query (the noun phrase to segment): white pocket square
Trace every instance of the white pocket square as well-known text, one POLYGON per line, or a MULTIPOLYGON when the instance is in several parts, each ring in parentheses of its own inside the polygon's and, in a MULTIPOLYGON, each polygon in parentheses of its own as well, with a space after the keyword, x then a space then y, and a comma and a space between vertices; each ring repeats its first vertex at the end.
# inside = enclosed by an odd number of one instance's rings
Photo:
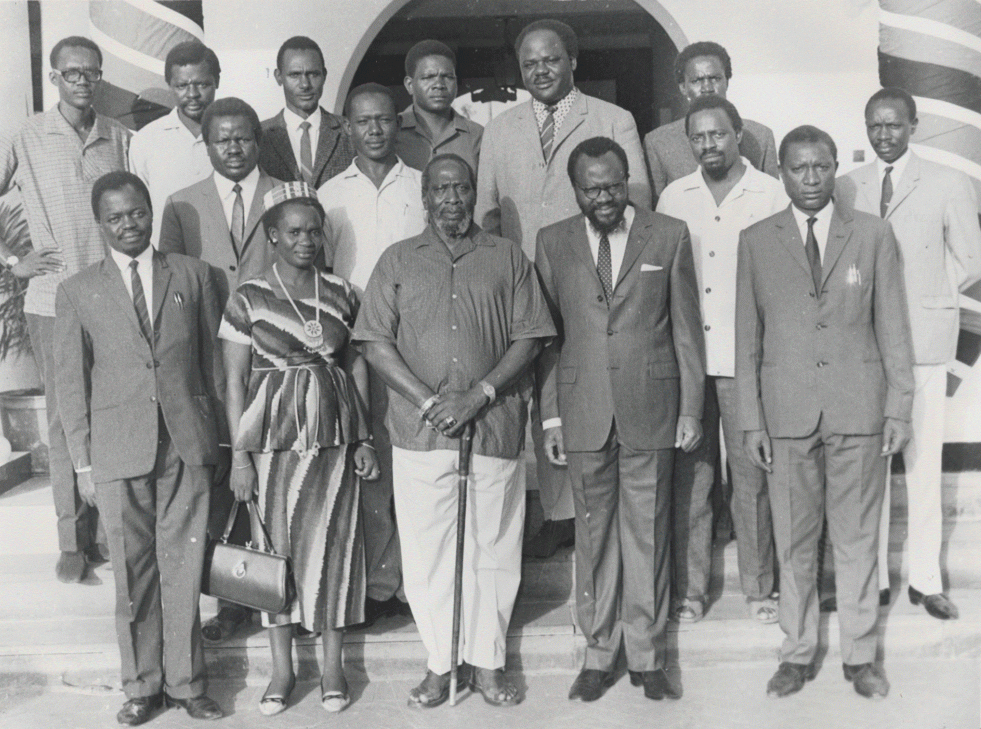
POLYGON ((663 270, 663 267, 644 263, 641 263, 641 272, 650 271, 658 271, 663 270))

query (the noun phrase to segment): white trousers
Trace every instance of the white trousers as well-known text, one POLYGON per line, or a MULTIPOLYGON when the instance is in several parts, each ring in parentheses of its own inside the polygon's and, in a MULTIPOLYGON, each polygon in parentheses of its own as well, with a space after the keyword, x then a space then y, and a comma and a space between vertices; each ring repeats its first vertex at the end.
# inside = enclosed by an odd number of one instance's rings
MULTIPOLYGON (((945 364, 933 365, 917 365, 913 367, 915 384, 911 421, 912 437, 903 452, 906 471, 906 484, 908 508, 908 529, 907 550, 909 585, 926 595, 943 592, 940 562, 942 538, 942 451, 944 436, 947 373, 945 364)), ((885 496, 880 524, 879 563, 879 589, 889 588, 888 565, 890 505, 891 496, 889 472, 887 468, 885 496)))
MULTIPOLYGON (((473 455, 467 495, 460 645, 460 659, 479 668, 496 669, 505 666, 507 631, 521 577, 521 550, 526 497, 517 473, 524 461, 473 455)), ((404 589, 424 646, 429 654, 428 669, 442 675, 451 669, 452 630, 458 499, 458 452, 449 450, 418 452, 393 447, 393 479, 395 507, 401 546, 404 589)))

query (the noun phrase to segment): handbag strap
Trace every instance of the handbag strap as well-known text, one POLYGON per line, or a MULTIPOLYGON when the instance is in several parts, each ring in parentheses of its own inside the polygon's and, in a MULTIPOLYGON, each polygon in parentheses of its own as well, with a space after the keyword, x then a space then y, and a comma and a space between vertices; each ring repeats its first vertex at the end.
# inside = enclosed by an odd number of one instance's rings
MULTIPOLYGON (((253 521, 258 524, 264 537, 265 551, 271 554, 277 554, 273 548, 271 538, 262 519, 254 496, 248 502, 244 502, 247 506, 253 521)), ((235 524, 239 508, 242 503, 236 499, 233 504, 224 532, 221 538, 222 543, 227 543, 230 537, 235 524)))

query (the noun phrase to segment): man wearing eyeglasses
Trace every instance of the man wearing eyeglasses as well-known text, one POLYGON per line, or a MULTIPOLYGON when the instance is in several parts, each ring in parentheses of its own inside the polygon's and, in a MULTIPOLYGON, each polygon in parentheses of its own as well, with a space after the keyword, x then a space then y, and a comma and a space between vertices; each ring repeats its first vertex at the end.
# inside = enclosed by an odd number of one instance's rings
POLYGON ((711 492, 716 473, 721 418, 733 490, 732 511, 737 539, 740 580, 751 618, 763 624, 778 621, 778 604, 774 593, 775 563, 772 522, 764 472, 754 466, 743 448, 741 432, 736 427, 734 379, 735 371, 735 330, 736 266, 739 234, 743 229, 786 208, 789 201, 779 181, 756 169, 741 153, 740 144, 745 135, 744 123, 735 107, 721 96, 709 95, 694 99, 684 122, 693 155, 700 165, 696 171, 669 184, 658 200, 657 211, 685 221, 691 234, 706 349, 705 405, 702 426, 706 437, 692 453, 679 453, 675 462, 673 497, 673 618, 685 622, 699 621, 705 612, 711 566, 712 513, 711 492))
POLYGON ((0 196, 17 186, 22 196, 32 242, 31 251, 13 250, 0 239, 0 259, 26 286, 24 305, 31 343, 45 389, 51 483, 58 522, 60 556, 55 572, 62 582, 82 582, 89 563, 105 562, 107 551, 96 543, 97 511, 79 498, 74 472, 57 406, 53 346, 56 291, 59 283, 106 256, 98 225, 91 216, 90 198, 94 181, 110 171, 126 170, 130 133, 123 125, 96 112, 92 106, 102 74, 102 56, 98 46, 86 37, 71 36, 56 43, 50 54, 50 81, 59 91, 58 105, 29 119, 20 130, 0 142, 0 196))
POLYGON ((542 229, 538 234, 535 265, 559 335, 537 362, 545 453, 554 465, 567 465, 575 503, 577 612, 579 625, 586 638, 585 662, 568 695, 571 700, 594 702, 612 683, 622 643, 632 684, 653 700, 681 696, 665 672, 668 605, 671 484, 675 448, 689 453, 700 442, 705 364, 703 337, 689 233, 685 223, 628 203, 629 165, 625 150, 612 139, 597 137, 580 142, 569 155, 568 172, 581 213, 542 229))
POLYGON ((130 148, 130 169, 143 180, 150 192, 152 207, 157 213, 154 217, 153 243, 158 244, 164 204, 170 195, 209 176, 212 170, 207 148, 201 134, 201 119, 206 109, 214 100, 220 79, 221 68, 216 54, 198 41, 188 41, 176 45, 169 51, 165 60, 165 78, 177 102, 172 112, 148 124, 134 135, 130 148))
POLYGON ((479 154, 483 127, 457 113, 451 105, 457 94, 456 55, 446 44, 436 40, 424 40, 415 44, 406 55, 404 84, 412 99, 412 104, 399 115, 400 125, 395 152, 404 163, 421 171, 431 158, 437 154, 452 153, 460 155, 474 170, 478 170, 479 154))

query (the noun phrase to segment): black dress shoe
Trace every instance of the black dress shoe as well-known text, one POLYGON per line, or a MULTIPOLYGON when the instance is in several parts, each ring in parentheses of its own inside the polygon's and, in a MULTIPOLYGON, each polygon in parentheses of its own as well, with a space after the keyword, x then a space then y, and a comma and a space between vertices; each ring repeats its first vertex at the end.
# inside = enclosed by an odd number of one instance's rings
POLYGON ((957 619, 960 616, 957 608, 947 595, 940 593, 925 595, 911 586, 907 589, 910 601, 913 605, 918 605, 923 604, 928 614, 938 619, 943 620, 957 619))
POLYGON ((190 717, 197 719, 208 720, 215 720, 223 718, 224 714, 222 710, 215 701, 203 694, 198 696, 186 699, 179 699, 168 696, 165 697, 165 701, 168 706, 179 707, 184 709, 190 717))
POLYGON ((767 687, 767 696, 779 698, 791 695, 801 690, 806 682, 813 679, 816 675, 816 667, 812 664, 801 664, 786 662, 781 662, 776 673, 769 681, 767 687))
POLYGON ((56 575, 58 580, 64 583, 76 583, 81 582, 85 575, 87 567, 85 555, 83 551, 62 551, 56 566, 56 575))
POLYGON ((640 672, 636 671, 628 671, 632 686, 643 686, 645 697, 654 700, 661 700, 666 697, 672 699, 678 699, 682 696, 672 685, 666 673, 662 668, 657 670, 640 672))
POLYGON ((551 558, 559 548, 575 546, 575 534, 574 519, 565 519, 563 520, 546 520, 537 534, 523 546, 523 556, 541 559, 551 558))
POLYGON ((84 553, 87 563, 94 566, 99 566, 110 561, 110 557, 107 546, 102 544, 93 544, 85 548, 84 553))
POLYGON ((583 669, 574 681, 569 693, 569 700, 591 702, 600 698, 608 687, 613 686, 614 680, 613 673, 596 669, 583 669))
POLYGON ((389 599, 382 601, 369 598, 365 598, 364 621, 355 625, 347 626, 353 629, 366 629, 374 625, 377 621, 386 617, 400 615, 402 602, 393 597, 389 599))
POLYGON ((121 724, 129 726, 137 726, 146 723, 152 716, 154 711, 160 708, 163 702, 163 698, 161 694, 157 694, 152 696, 132 698, 126 701, 117 715, 117 721, 121 724))
POLYGON ((857 693, 866 698, 883 698, 888 695, 889 685, 881 670, 873 663, 855 665, 843 664, 843 672, 846 680, 852 682, 857 693))
POLYGON ((241 629, 251 623, 251 610, 241 606, 228 605, 220 608, 217 614, 203 624, 201 629, 204 639, 213 642, 221 642, 228 639, 241 629))

